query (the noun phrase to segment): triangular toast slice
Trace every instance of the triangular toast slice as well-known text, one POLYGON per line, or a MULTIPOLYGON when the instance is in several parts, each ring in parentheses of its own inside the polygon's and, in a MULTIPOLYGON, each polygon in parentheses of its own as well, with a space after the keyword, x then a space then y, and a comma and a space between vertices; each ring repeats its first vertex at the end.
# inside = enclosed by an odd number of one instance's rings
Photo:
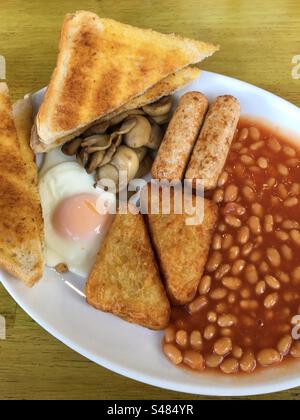
POLYGON ((8 88, 5 83, 0 83, 0 90, 0 200, 0 267, 24 282, 27 286, 32 286, 42 277, 44 264, 40 225, 36 216, 35 197, 32 193, 32 177, 30 176, 25 162, 26 158, 22 153, 16 130, 14 123, 8 88))
MULTIPOLYGON (((167 290, 170 298, 173 303, 179 305, 183 305, 191 302, 194 298, 205 268, 215 227, 217 221, 218 211, 217 207, 212 201, 198 197, 202 202, 204 213, 204 218, 202 223, 198 225, 187 225, 186 220, 191 218, 191 215, 185 214, 173 214, 175 213, 172 209, 170 214, 162 214, 161 208, 159 214, 149 214, 147 218, 149 225, 150 235, 159 261, 160 269, 163 275, 167 290)), ((161 194, 160 196, 160 206, 161 204, 161 194)))
POLYGON ((168 325, 170 313, 170 305, 162 284, 145 223, 141 214, 117 214, 112 226, 98 255, 97 260, 89 277, 86 288, 87 302, 97 309, 114 314, 130 322, 135 323, 154 330, 159 330, 164 328, 168 325))
POLYGON ((62 30, 57 65, 46 93, 44 101, 37 116, 36 123, 38 135, 43 143, 50 144, 73 133, 112 112, 144 93, 164 78, 190 65, 198 63, 215 53, 219 47, 203 42, 195 41, 177 36, 161 34, 155 31, 137 28, 108 19, 103 19, 92 13, 84 11, 80 11, 73 14, 68 14, 65 19, 62 30))
MULTIPOLYGON (((99 121, 108 121, 117 116, 125 112, 137 109, 149 104, 157 101, 165 96, 169 96, 193 81, 200 76, 201 71, 196 67, 188 67, 181 70, 176 73, 171 75, 159 82, 144 94, 136 98, 99 120, 99 121)), ((56 142, 48 145, 40 141, 35 126, 32 132, 31 143, 32 149, 37 153, 44 153, 58 147, 68 141, 79 135, 88 128, 92 124, 90 124, 66 137, 58 139, 56 142)))

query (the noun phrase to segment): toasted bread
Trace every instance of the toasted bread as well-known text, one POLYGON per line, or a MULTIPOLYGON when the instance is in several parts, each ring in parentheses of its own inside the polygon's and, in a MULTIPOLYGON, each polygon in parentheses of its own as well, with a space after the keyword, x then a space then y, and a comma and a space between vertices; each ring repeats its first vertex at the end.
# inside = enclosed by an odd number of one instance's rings
POLYGON ((201 225, 190 226, 186 224, 186 220, 192 216, 185 214, 174 214, 175 212, 171 209, 171 214, 163 215, 160 208, 160 214, 148 214, 147 218, 148 220, 150 234, 159 262, 160 268, 163 275, 169 296, 172 302, 176 305, 183 305, 192 301, 196 294, 199 283, 203 275, 208 256, 212 238, 218 214, 217 206, 211 201, 204 199, 204 219, 201 225))
MULTIPOLYGON (((107 121, 125 112, 143 107, 144 106, 157 101, 163 97, 168 96, 172 94, 197 78, 201 72, 197 67, 188 67, 181 70, 176 73, 169 76, 151 88, 143 95, 139 96, 117 110, 107 115, 98 121, 96 122, 107 121)), ((53 143, 48 145, 40 141, 35 125, 33 129, 31 139, 31 148, 37 153, 45 153, 61 145, 70 140, 75 136, 79 135, 88 128, 91 124, 87 125, 87 126, 64 138, 59 139, 53 143)))
POLYGON ((63 26, 56 69, 53 74, 42 105, 37 116, 36 123, 38 135, 43 143, 48 144, 55 143, 58 139, 67 137, 73 133, 113 112, 138 96, 142 95, 149 89, 170 75, 190 65, 198 63, 215 53, 219 48, 211 44, 182 38, 178 36, 161 34, 150 30, 140 29, 108 19, 102 19, 90 12, 80 11, 66 16, 63 26))
POLYGON ((41 235, 36 216, 35 197, 32 193, 32 186, 31 182, 33 173, 28 170, 31 164, 26 153, 20 145, 14 123, 8 89, 6 83, 0 83, 0 165, 1 169, 0 178, 0 267, 21 280, 28 286, 32 286, 42 277, 44 264, 41 235), (28 168, 25 162, 29 163, 28 168))
POLYGON ((97 309, 114 314, 130 322, 135 323, 154 330, 159 330, 165 328, 169 322, 170 310, 170 305, 161 281, 145 223, 142 215, 118 214, 115 219, 103 245, 98 255, 97 260, 87 282, 86 293, 88 303, 97 309))

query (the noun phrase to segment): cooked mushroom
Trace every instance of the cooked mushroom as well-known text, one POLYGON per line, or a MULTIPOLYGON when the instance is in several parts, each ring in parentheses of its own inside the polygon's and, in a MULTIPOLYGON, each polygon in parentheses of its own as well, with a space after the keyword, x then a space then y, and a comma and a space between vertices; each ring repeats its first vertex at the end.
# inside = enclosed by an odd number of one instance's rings
POLYGON ((159 125, 164 125, 169 123, 171 119, 171 113, 164 115, 155 117, 151 117, 154 122, 159 125))
POLYGON ((114 182, 117 188, 119 181, 119 172, 117 168, 111 164, 107 164, 107 165, 100 167, 97 171, 97 180, 100 181, 100 184, 98 181, 98 185, 102 185, 101 184, 101 180, 110 180, 114 182))
POLYGON ((142 148, 138 148, 134 149, 134 150, 137 155, 140 163, 141 162, 142 162, 146 156, 148 152, 147 147, 140 147, 142 148))
POLYGON ((109 121, 105 121, 96 124, 88 129, 87 131, 83 133, 83 137, 88 137, 99 134, 105 134, 109 127, 110 127, 110 123, 109 121))
POLYGON ((118 131, 119 134, 124 135, 128 134, 136 125, 137 123, 137 119, 134 117, 127 117, 129 118, 125 119, 121 127, 118 131))
POLYGON ((127 111, 117 115, 113 118, 110 121, 110 126, 114 126, 119 124, 123 122, 124 120, 130 116, 139 115, 144 115, 145 113, 140 109, 134 109, 136 110, 127 111))
POLYGON ((76 159, 79 164, 85 168, 88 162, 89 156, 86 152, 85 149, 82 149, 77 152, 76 159))
MULTIPOLYGON (((135 176, 138 171, 140 163, 137 155, 134 150, 126 146, 121 145, 118 149, 111 162, 119 171, 126 171, 127 173, 127 177, 129 183, 135 176)), ((124 187, 123 184, 122 187, 124 187)))
POLYGON ((62 151, 65 155, 69 156, 73 156, 76 155, 81 146, 83 139, 79 137, 69 142, 64 144, 62 147, 62 151))
POLYGON ((171 96, 167 96, 154 103, 147 105, 143 107, 143 111, 148 115, 152 117, 158 117, 163 116, 170 113, 171 110, 173 105, 171 96))
POLYGON ((92 174, 101 164, 104 158, 105 154, 105 150, 100 150, 102 151, 98 151, 90 155, 88 162, 86 166, 87 173, 92 174))
POLYGON ((87 138, 83 141, 81 145, 83 148, 87 148, 87 152, 90 153, 95 153, 93 152, 98 151, 107 150, 111 145, 112 141, 111 136, 106 134, 101 134, 103 135, 95 135, 87 138))
POLYGON ((162 142, 163 138, 163 132, 161 128, 158 124, 154 123, 152 126, 152 130, 150 140, 148 144, 146 146, 151 149, 154 150, 158 150, 162 142))
MULTIPOLYGON (((140 116, 136 116, 128 118, 131 120, 135 120, 135 124, 131 130, 124 137, 124 142, 128 147, 133 148, 139 148, 145 146, 149 142, 151 135, 152 128, 150 123, 146 117, 140 116)), ((126 124, 131 124, 127 119, 126 124)))
POLYGON ((109 149, 107 149, 107 150, 101 165, 103 166, 111 162, 111 161, 119 146, 121 145, 122 141, 122 135, 121 135, 117 133, 113 133, 111 136, 111 145, 109 149))

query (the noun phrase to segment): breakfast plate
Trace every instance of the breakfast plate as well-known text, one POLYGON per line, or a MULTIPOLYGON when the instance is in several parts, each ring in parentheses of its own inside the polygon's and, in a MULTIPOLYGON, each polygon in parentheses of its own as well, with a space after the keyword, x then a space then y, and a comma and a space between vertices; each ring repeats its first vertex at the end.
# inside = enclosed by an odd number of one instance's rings
MULTIPOLYGON (((129 324, 111 315, 97 311, 85 303, 84 292, 85 280, 70 273, 61 275, 52 270, 46 269, 44 278, 31 290, 1 271, 1 282, 15 300, 32 318, 52 335, 77 352, 96 363, 122 375, 154 386, 187 393, 218 396, 240 396, 270 393, 300 386, 300 362, 294 361, 272 369, 258 370, 254 375, 227 376, 209 372, 195 374, 185 370, 172 367, 161 351, 162 334, 129 324)), ((249 84, 224 76, 204 71, 200 78, 178 93, 177 97, 188 91, 201 91, 211 100, 220 95, 231 94, 238 98, 241 103, 243 115, 258 118, 269 123, 276 129, 300 144, 299 108, 274 95, 249 84)), ((37 107, 41 102, 44 91, 34 94, 34 101, 37 107)))

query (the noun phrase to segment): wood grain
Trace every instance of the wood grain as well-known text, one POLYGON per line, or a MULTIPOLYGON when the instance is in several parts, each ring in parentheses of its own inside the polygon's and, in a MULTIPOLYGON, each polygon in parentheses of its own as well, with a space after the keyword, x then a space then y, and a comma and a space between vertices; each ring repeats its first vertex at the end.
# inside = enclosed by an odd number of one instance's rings
MULTIPOLYGON (((130 0, 63 0, 54 0, 47 2, 40 0, 2 0, 0 12, 0 54, 6 56, 8 79, 14 100, 29 92, 33 92, 47 84, 56 60, 57 44, 61 23, 65 13, 80 9, 95 11, 100 15, 113 18, 143 27, 149 27, 166 32, 173 32, 221 44, 221 52, 203 64, 203 68, 244 80, 271 91, 300 106, 300 80, 292 80, 292 56, 300 54, 299 35, 300 9, 299 0, 215 0, 154 0, 150 1, 130 0)), ((6 317, 8 328, 8 340, 0 342, 0 398, 5 399, 182 399, 188 398, 199 399, 207 398, 164 391, 121 377, 93 364, 64 346, 46 333, 19 308, 1 287, 0 294, 0 313, 6 317)), ((274 395, 255 398, 300 400, 300 388, 274 395)))

